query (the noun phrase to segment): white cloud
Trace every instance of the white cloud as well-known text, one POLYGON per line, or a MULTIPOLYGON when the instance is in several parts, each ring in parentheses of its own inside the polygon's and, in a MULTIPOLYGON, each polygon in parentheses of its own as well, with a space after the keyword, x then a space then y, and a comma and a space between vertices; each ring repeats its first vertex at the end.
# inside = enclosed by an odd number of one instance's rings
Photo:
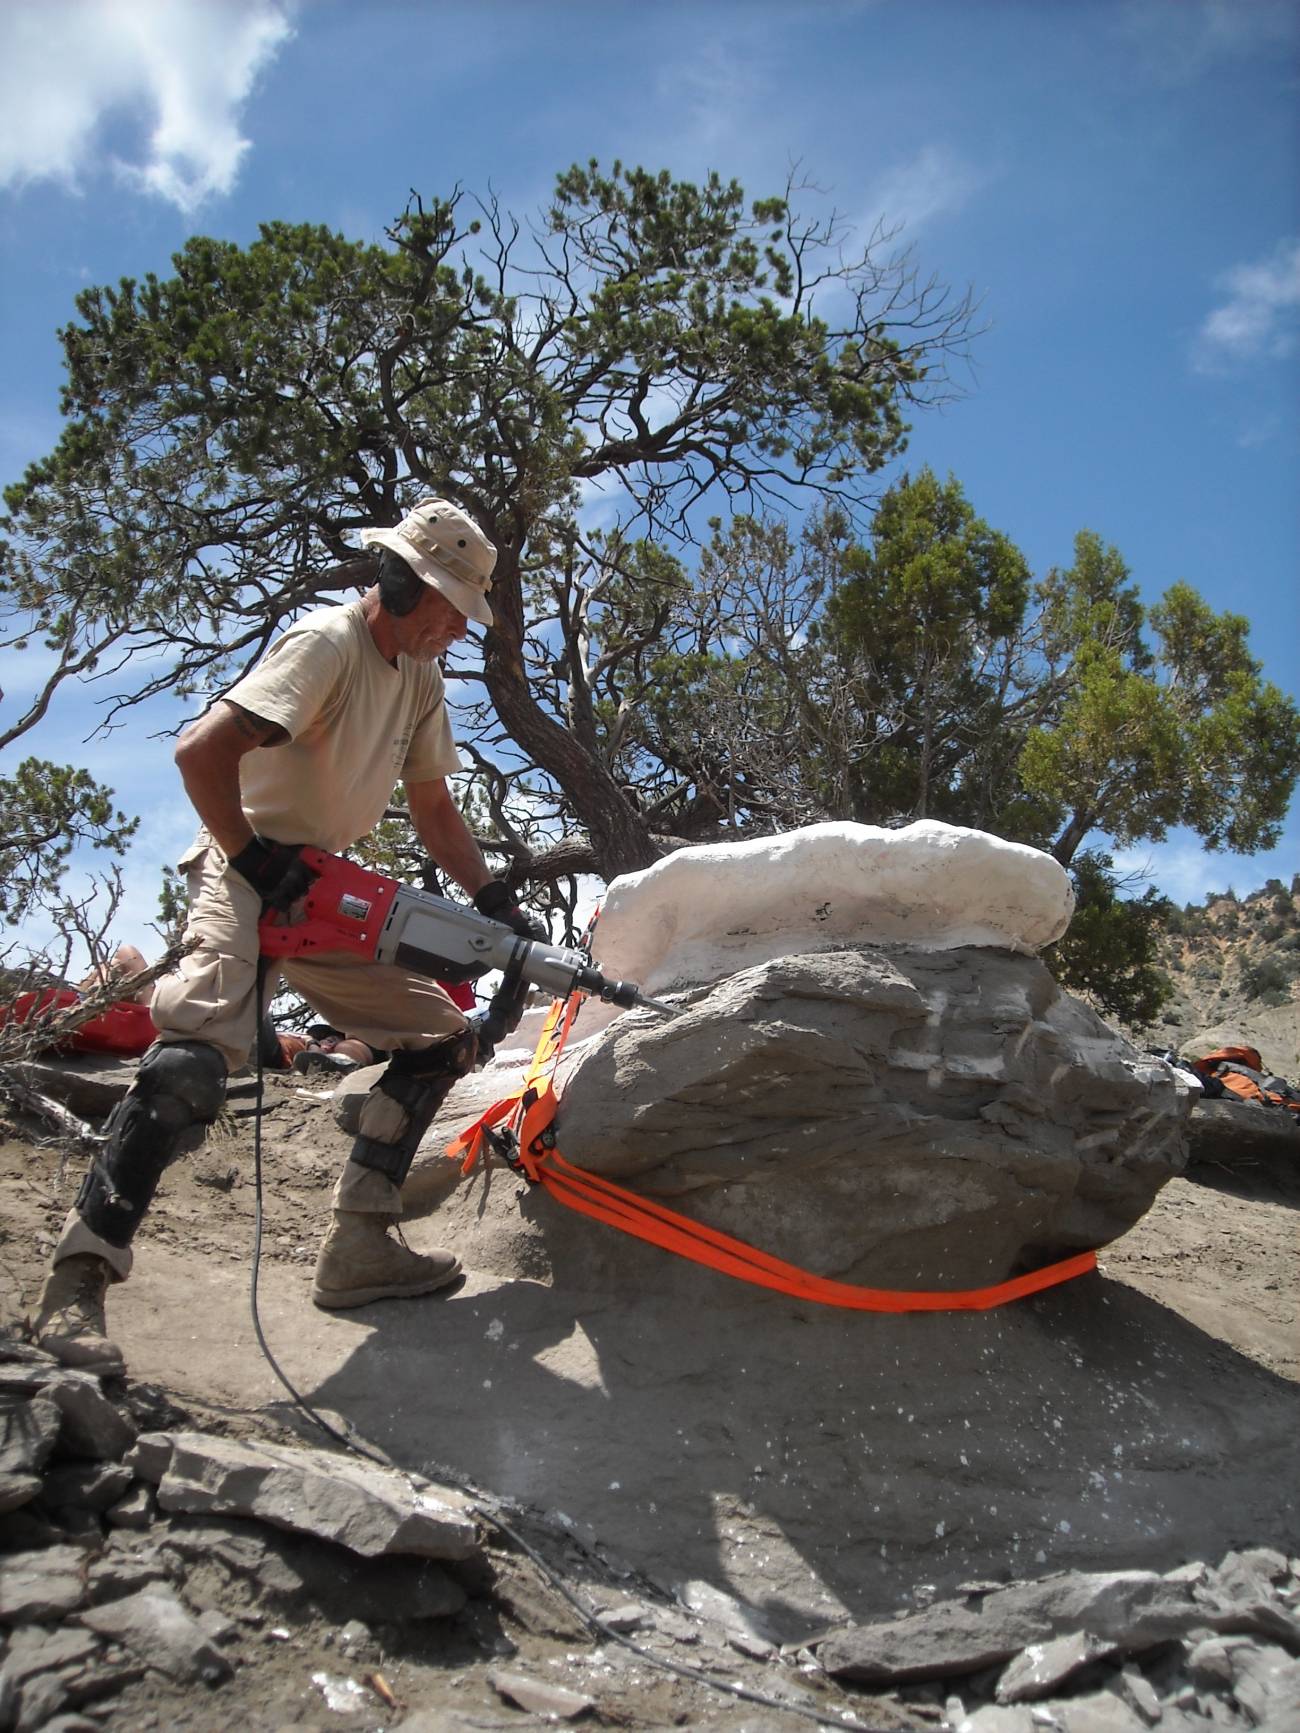
POLYGON ((740 119, 750 113, 761 82, 738 43, 719 35, 698 37, 690 54, 665 67, 658 76, 661 96, 676 99, 685 109, 685 123, 697 148, 710 149, 729 138, 740 119))
POLYGON ((125 182, 188 211, 232 189, 248 145, 239 128, 239 115, 257 76, 292 32, 283 6, 271 0, 45 0, 41 5, 11 1, 0 11, 0 187, 53 180, 75 190, 106 164, 125 182), (104 151, 106 124, 124 121, 149 127, 133 161, 104 151))
POLYGON ((943 145, 927 145, 911 159, 895 164, 876 181, 867 200, 868 230, 880 219, 890 229, 903 225, 909 240, 931 218, 961 208, 988 178, 958 154, 943 145))
POLYGON ((1300 241, 1290 240, 1280 243, 1271 256, 1259 262, 1238 265, 1223 274, 1218 283, 1226 296, 1209 314, 1198 331, 1194 357, 1195 366, 1202 372, 1220 371, 1227 365, 1261 359, 1274 359, 1291 353, 1295 349, 1297 324, 1300 319, 1300 241))
POLYGON ((1266 445, 1283 432, 1285 424, 1281 415, 1276 411, 1269 411, 1245 420, 1239 428, 1235 438, 1236 445, 1242 450, 1251 450, 1266 445))
POLYGON ((1137 893, 1151 886, 1178 904, 1202 903, 1210 896, 1222 894, 1231 888, 1244 895, 1263 886, 1270 877, 1278 877, 1289 883, 1300 855, 1294 830, 1285 835, 1275 849, 1248 857, 1206 850, 1189 830, 1181 830, 1167 843, 1111 851, 1114 867, 1119 875, 1132 878, 1137 893))
POLYGON ((1187 84, 1214 73, 1222 63, 1259 56, 1273 57, 1281 72, 1297 37, 1297 16, 1293 0, 1169 0, 1126 0, 1115 16, 1120 32, 1144 64, 1144 69, 1167 85, 1187 84))

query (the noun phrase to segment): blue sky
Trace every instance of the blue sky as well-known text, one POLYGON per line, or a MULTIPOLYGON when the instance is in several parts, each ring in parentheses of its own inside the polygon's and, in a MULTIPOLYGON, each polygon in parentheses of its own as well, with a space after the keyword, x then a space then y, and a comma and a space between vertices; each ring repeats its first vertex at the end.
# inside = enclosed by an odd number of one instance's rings
MULTIPOLYGON (((247 242, 262 219, 314 220, 376 240, 409 193, 487 192, 524 215, 544 202, 555 174, 574 160, 617 158, 695 179, 716 168, 755 195, 782 190, 793 164, 865 236, 878 218, 903 225, 924 269, 981 297, 984 324, 962 400, 917 421, 907 462, 956 474, 977 510, 1024 548, 1036 573, 1070 560, 1074 532, 1088 526, 1120 549, 1148 600, 1185 578, 1215 606, 1247 614, 1267 676, 1295 696, 1300 514, 1300 211, 1297 139, 1300 8, 1267 0, 803 0, 657 0, 464 4, 245 0, 12 0, 0 9, 1 479, 12 480, 57 437, 61 358, 55 334, 81 286, 168 270, 171 253, 196 231, 247 242)), ((68 695, 18 751, 85 764, 144 818, 125 922, 151 917, 159 865, 183 847, 192 825, 164 743, 147 737, 172 718, 165 705, 130 731, 90 742, 95 694, 68 695)), ((1127 860, 1181 901, 1232 885, 1241 891, 1300 868, 1300 818, 1293 809, 1282 844, 1268 857, 1210 856, 1185 834, 1127 860)), ((39 664, 0 649, 0 721, 15 711, 39 664)))

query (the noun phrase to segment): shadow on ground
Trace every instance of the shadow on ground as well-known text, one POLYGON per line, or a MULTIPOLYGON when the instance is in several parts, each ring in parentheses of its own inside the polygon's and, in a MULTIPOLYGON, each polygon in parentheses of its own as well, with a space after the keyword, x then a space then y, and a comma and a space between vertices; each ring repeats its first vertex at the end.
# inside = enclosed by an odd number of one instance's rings
POLYGON ((922 1581, 944 1591, 971 1577, 1034 1576, 1054 1567, 1171 1566, 1249 1543, 1300 1546, 1294 1442, 1300 1391, 1138 1292, 1095 1276, 995 1313, 901 1317, 833 1313, 764 1296, 736 1298, 709 1272, 676 1272, 672 1297, 603 1304, 525 1280, 451 1296, 436 1308, 387 1305, 357 1316, 355 1345, 310 1392, 412 1468, 445 1463, 494 1490, 561 1513, 665 1585, 701 1577, 762 1607, 783 1636, 845 1613, 860 1617, 896 1606, 922 1581))

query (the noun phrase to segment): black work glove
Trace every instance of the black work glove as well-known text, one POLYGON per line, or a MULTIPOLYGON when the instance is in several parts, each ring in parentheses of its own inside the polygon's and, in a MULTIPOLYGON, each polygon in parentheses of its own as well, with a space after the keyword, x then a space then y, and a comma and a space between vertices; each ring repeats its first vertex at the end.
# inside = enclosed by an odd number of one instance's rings
POLYGON ((257 835, 236 855, 229 858, 229 864, 261 895, 264 910, 286 911, 306 893, 319 874, 301 859, 302 844, 287 844, 257 835))
POLYGON ((549 943, 549 934, 540 920, 528 914, 519 907, 505 882, 501 880, 491 880, 473 896, 473 905, 478 912, 509 927, 520 937, 535 942, 549 943))

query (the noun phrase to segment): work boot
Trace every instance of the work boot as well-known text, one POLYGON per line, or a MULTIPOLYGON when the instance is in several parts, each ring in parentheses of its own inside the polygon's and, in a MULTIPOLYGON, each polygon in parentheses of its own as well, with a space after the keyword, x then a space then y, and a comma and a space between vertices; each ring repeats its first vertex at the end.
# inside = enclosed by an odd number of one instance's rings
POLYGON ((312 1293, 313 1303, 323 1309, 346 1309, 388 1298, 417 1297, 438 1290, 453 1281, 461 1271, 459 1257, 443 1249, 420 1255, 409 1248, 402 1239, 397 1215, 337 1210, 319 1253, 312 1293))
POLYGON ((121 1349, 107 1337, 104 1297, 115 1273, 104 1259, 90 1254, 65 1256, 54 1265, 47 1277, 33 1329, 39 1347, 67 1366, 88 1370, 103 1375, 121 1374, 126 1369, 121 1349))
POLYGON ((296 1054, 291 1063, 291 1069, 298 1074, 308 1074, 314 1070, 325 1072, 337 1076, 351 1072, 360 1068, 360 1062, 343 1054, 308 1049, 296 1054))

